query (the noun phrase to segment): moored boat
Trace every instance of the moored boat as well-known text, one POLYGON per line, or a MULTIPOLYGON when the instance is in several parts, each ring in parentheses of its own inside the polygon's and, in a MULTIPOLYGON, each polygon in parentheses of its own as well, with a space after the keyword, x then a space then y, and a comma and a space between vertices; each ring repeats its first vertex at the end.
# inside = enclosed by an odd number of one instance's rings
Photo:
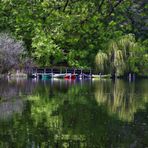
POLYGON ((71 74, 66 74, 64 78, 67 79, 74 79, 72 80, 76 79, 76 75, 78 74, 73 74, 69 73, 71 74))
POLYGON ((79 75, 78 78, 81 79, 91 79, 92 75, 90 74, 85 74, 83 73, 79 75))
POLYGON ((33 74, 29 74, 28 77, 31 78, 37 78, 37 74, 35 73, 31 73, 33 74))
POLYGON ((64 78, 66 74, 53 74, 53 78, 64 78))
POLYGON ((103 79, 111 78, 111 74, 103 75, 94 75, 93 73, 92 78, 94 79, 98 79, 105 78, 103 79))
POLYGON ((42 74, 41 77, 42 80, 51 79, 53 75, 54 74, 50 73, 48 74, 42 74))

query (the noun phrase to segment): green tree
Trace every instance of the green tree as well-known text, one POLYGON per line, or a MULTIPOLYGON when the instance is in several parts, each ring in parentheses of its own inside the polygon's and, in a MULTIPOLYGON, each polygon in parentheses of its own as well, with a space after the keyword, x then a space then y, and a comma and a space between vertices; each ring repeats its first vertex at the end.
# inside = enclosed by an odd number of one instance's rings
POLYGON ((32 40, 32 47, 34 48, 34 52, 33 55, 38 64, 42 66, 47 66, 55 64, 60 61, 62 61, 63 54, 61 49, 56 45, 54 41, 50 35, 45 33, 44 31, 37 29, 36 30, 36 34, 34 38, 32 40))
POLYGON ((104 67, 106 64, 106 62, 103 62, 109 60, 107 61, 111 64, 108 65, 108 70, 112 69, 111 70, 111 71, 116 73, 117 76, 122 76, 125 74, 130 72, 140 74, 141 65, 143 68, 141 69, 146 69, 148 63, 146 60, 147 55, 146 53, 146 49, 143 47, 137 42, 136 41, 134 35, 130 34, 127 35, 123 36, 117 40, 112 40, 109 42, 108 49, 105 53, 101 53, 99 52, 96 57, 99 61, 100 59, 99 64, 97 60, 95 65, 104 67), (107 52, 108 57, 108 60, 107 57, 106 59, 107 55, 104 59, 102 55, 106 55, 106 54, 107 52), (98 56, 99 54, 100 56, 100 57, 98 56))
MULTIPOLYGON (((54 64, 60 62, 69 65, 67 66, 84 67, 94 67, 94 59, 98 51, 98 49, 104 52, 107 48, 108 42, 112 39, 116 39, 120 38, 120 36, 131 33, 135 35, 137 41, 138 40, 142 43, 147 39, 146 30, 146 11, 147 5, 145 0, 139 1, 135 0, 131 1, 125 0, 112 1, 100 0, 88 0, 87 2, 83 0, 78 1, 70 0, 57 1, 55 0, 46 1, 48 0, 37 1, 23 0, 19 1, 15 0, 9 0, 5 1, 0 1, 0 30, 8 30, 14 34, 18 39, 22 39, 25 43, 26 48, 27 52, 27 56, 34 58, 37 63, 44 66, 48 64, 54 64), (48 53, 46 56, 46 61, 47 62, 43 61, 45 55, 41 52, 37 53, 38 57, 40 56, 40 60, 37 58, 36 53, 40 47, 35 46, 34 44, 36 38, 40 38, 39 44, 40 44, 43 36, 51 41, 52 39, 52 44, 56 45, 56 51, 54 55, 52 51, 52 47, 48 48, 48 53), (37 35, 36 31, 38 28, 42 33, 37 35), (59 55, 59 52, 65 55, 59 55), (51 50, 49 55, 49 49, 51 50), (54 61, 53 63, 50 61, 54 61)), ((44 41, 44 44, 48 44, 48 43, 44 41)), ((43 45, 48 47, 50 45, 43 45)), ((47 49, 45 46, 45 52, 47 49)))

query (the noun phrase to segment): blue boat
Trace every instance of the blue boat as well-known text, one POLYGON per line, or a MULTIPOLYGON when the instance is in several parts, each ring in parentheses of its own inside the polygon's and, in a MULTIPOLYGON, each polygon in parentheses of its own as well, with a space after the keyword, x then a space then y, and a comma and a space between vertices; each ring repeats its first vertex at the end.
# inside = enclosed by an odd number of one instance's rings
POLYGON ((41 79, 44 80, 51 79, 53 74, 51 73, 47 74, 43 74, 41 75, 41 79))

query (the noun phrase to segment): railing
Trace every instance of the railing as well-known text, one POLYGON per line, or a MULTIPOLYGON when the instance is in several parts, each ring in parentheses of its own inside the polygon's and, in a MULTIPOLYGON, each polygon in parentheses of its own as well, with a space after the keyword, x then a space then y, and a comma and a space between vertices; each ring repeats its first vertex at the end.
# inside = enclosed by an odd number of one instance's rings
POLYGON ((48 73, 46 74, 51 73, 59 74, 62 73, 75 73, 79 74, 83 73, 88 74, 93 73, 94 74, 98 74, 101 72, 98 72, 94 69, 86 69, 72 68, 39 68, 31 67, 33 68, 28 67, 30 68, 25 68, 25 72, 28 74, 38 73, 42 74, 43 73, 48 73))

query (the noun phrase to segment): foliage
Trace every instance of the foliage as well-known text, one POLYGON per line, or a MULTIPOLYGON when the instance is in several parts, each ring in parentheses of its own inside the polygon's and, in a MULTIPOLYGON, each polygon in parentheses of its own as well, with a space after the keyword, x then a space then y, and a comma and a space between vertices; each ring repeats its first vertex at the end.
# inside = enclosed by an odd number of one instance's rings
MULTIPOLYGON (((124 35, 131 33, 135 35, 136 40, 146 45, 147 36, 146 32, 147 28, 146 26, 147 6, 146 0, 140 0, 142 1, 134 0, 130 1, 126 0, 109 1, 105 0, 88 0, 87 2, 83 0, 76 1, 74 0, 56 0, 44 0, 40 1, 20 0, 22 1, 14 0, 0 1, 0 30, 8 30, 13 33, 16 38, 21 39, 25 42, 26 50, 29 57, 33 58, 36 63, 40 66, 50 66, 55 65, 61 63, 68 66, 79 67, 94 67, 94 60, 97 54, 98 49, 104 53, 106 51, 108 43, 111 39, 115 40, 119 38, 124 35)), ((122 65, 125 69, 122 59, 121 55, 121 51, 117 51, 115 56, 120 56, 121 61, 115 61, 113 66, 122 65)), ((135 67, 133 63, 138 64, 137 59, 131 59, 129 63, 130 63, 135 67)), ((119 70, 119 73, 122 73, 122 70, 119 70)))
POLYGON ((35 48, 34 54, 33 55, 37 61, 39 65, 44 66, 48 66, 52 64, 56 63, 61 60, 62 52, 62 51, 54 42, 52 38, 49 34, 45 34, 42 30, 37 30, 36 32, 36 36, 31 40, 33 40, 32 45, 33 48, 35 48))
MULTIPOLYGON (((117 76, 121 76, 127 73, 131 72, 139 74, 141 73, 141 66, 144 73, 145 75, 147 72, 147 68, 148 62, 146 59, 147 55, 146 50, 146 48, 142 46, 137 42, 136 41, 134 35, 130 34, 118 38, 120 39, 116 40, 111 40, 108 46, 108 51, 107 49, 106 53, 101 53, 101 55, 106 55, 107 52, 108 58, 109 59, 105 58, 106 62, 108 59, 109 66, 108 64, 108 69, 112 68, 111 71, 115 73, 116 73, 117 76)), ((100 58, 100 62, 99 65, 102 65, 102 67, 106 66, 106 63, 104 63, 104 58, 100 58)), ((100 53, 99 51, 96 57, 97 58, 100 53)), ((98 66, 98 63, 96 60, 96 66, 98 66)))
POLYGON ((23 42, 22 41, 18 41, 10 36, 9 34, 5 33, 1 33, 0 36, 0 73, 5 73, 12 69, 13 68, 19 65, 20 63, 21 55, 23 54, 24 50, 23 42))
POLYGON ((107 62, 108 58, 107 54, 102 52, 103 51, 99 51, 96 56, 95 62, 97 66, 97 67, 100 71, 104 71, 106 66, 107 66, 107 62))
POLYGON ((40 81, 35 83, 31 81, 3 81, 0 85, 1 92, 10 96, 10 100, 0 101, 0 147, 33 147, 31 146, 40 147, 68 147, 130 147, 136 139, 139 148, 147 145, 147 136, 148 122, 147 118, 148 110, 148 100, 147 81, 143 80, 135 83, 130 83, 120 80, 114 82, 109 80, 94 81, 90 83, 87 81, 75 83, 76 82, 68 82, 60 80, 59 81, 47 82, 40 81), (14 99, 12 99, 12 92, 13 94, 14 99), (142 134, 138 134, 140 130, 142 134), (5 93, 2 91, 5 90, 5 93))
POLYGON ((138 110, 146 108, 145 107, 145 105, 148 101, 147 96, 148 94, 146 90, 146 83, 145 81, 141 81, 136 84, 136 85, 132 83, 128 83, 122 80, 118 80, 114 82, 116 83, 111 83, 113 82, 109 80, 107 81, 102 81, 96 82, 95 86, 96 90, 95 91, 95 98, 99 105, 104 104, 108 109, 108 113, 114 115, 112 114, 116 114, 119 118, 121 120, 130 122, 134 120, 134 115, 138 110), (137 94, 137 87, 138 89, 140 85, 141 86, 139 90, 144 92, 140 95, 141 99, 136 99, 135 94, 136 92, 137 94), (110 93, 106 93, 106 91, 108 92, 110 93))

